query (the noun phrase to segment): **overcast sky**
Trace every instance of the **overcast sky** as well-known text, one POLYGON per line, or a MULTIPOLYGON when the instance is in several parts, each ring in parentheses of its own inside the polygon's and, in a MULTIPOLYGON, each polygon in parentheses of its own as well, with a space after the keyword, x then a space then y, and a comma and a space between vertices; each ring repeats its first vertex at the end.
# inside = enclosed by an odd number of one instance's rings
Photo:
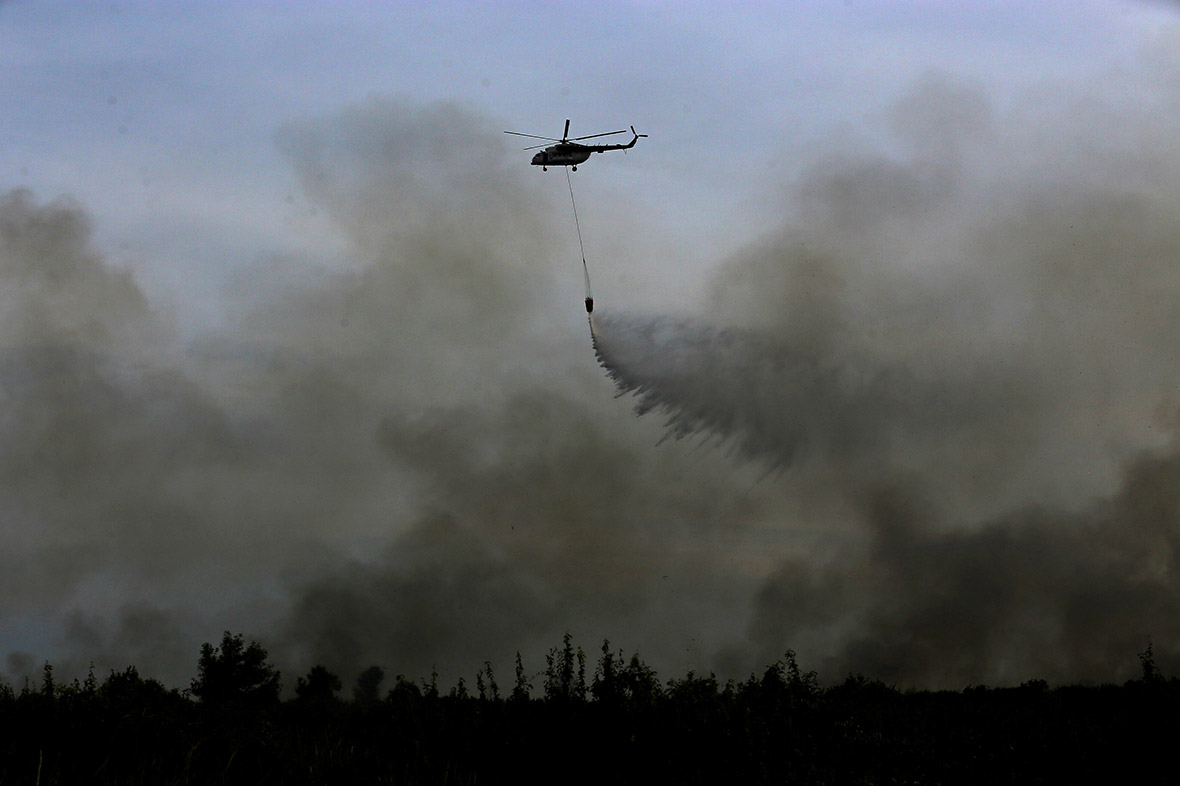
MULTIPOLYGON (((221 287, 278 254, 307 265, 339 252, 323 234, 274 140, 283 124, 329 115, 370 100, 390 97, 419 107, 447 101, 477 114, 493 127, 554 137, 569 117, 576 135, 636 126, 653 140, 627 157, 605 158, 586 170, 586 219, 591 243, 609 232, 611 213, 595 204, 627 205, 669 253, 650 283, 682 291, 694 289, 678 272, 691 262, 694 274, 749 238, 775 214, 762 205, 781 179, 795 175, 808 159, 800 153, 835 134, 885 136, 880 114, 921 76, 935 71, 978 82, 1000 105, 1100 81, 1119 71, 1148 68, 1151 49, 1168 47, 1169 10, 1160 6, 1096 2, 737 3, 733 4, 635 3, 596 5, 534 3, 82 3, 9 1, 2 9, 5 120, 0 175, 9 187, 31 187, 43 200, 70 193, 94 216, 99 240, 116 264, 134 266, 141 286, 176 309, 179 323, 196 330, 226 314, 221 287)), ((562 198, 561 177, 542 180, 555 200, 562 198)), ((616 265, 633 266, 641 252, 616 265)))
POLYGON ((517 650, 536 671, 567 630, 591 653, 605 637, 670 676, 692 669, 741 678, 792 648, 828 682, 855 670, 908 685, 1128 679, 1150 635, 1160 661, 1180 667, 1176 414, 1180 160, 1180 14, 1169 3, 1074 2, 522 3, 6 2, 0 3, 0 649, 10 681, 50 659, 68 671, 129 665, 182 687, 193 674, 200 644, 231 628, 263 641, 292 681, 319 661, 351 680, 365 666, 453 681, 491 659, 505 683, 517 650), (581 263, 565 172, 531 167, 519 132, 559 137, 567 117, 574 136, 634 127, 650 136, 628 152, 597 155, 571 175, 596 303, 598 358, 584 319, 581 263))

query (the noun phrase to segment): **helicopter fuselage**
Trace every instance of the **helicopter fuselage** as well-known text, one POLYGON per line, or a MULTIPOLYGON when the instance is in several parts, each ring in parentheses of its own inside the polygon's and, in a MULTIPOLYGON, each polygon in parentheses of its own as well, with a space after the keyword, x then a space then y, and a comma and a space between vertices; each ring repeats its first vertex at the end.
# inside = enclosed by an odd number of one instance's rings
POLYGON ((557 166, 576 165, 587 161, 594 150, 590 147, 577 144, 558 144, 549 147, 535 154, 531 161, 531 165, 546 166, 552 165, 557 166))
POLYGON ((634 147, 638 139, 643 135, 635 134, 632 140, 626 144, 602 145, 585 145, 574 142, 562 142, 548 147, 534 155, 530 164, 545 167, 552 166, 572 166, 576 171, 576 165, 587 161, 592 153, 600 153, 612 150, 626 150, 634 147))
MULTIPOLYGON (((549 165, 570 167, 576 172, 577 165, 586 161, 594 153, 600 153, 612 150, 624 150, 634 147, 639 138, 648 136, 638 134, 631 125, 632 140, 625 144, 591 145, 581 144, 581 140, 623 134, 625 130, 615 131, 570 138, 569 133, 570 120, 566 119, 563 135, 560 139, 505 130, 506 134, 550 141, 556 143, 535 154, 531 160, 531 164, 547 170, 549 165)), ((524 150, 536 149, 543 145, 534 145, 524 150)))

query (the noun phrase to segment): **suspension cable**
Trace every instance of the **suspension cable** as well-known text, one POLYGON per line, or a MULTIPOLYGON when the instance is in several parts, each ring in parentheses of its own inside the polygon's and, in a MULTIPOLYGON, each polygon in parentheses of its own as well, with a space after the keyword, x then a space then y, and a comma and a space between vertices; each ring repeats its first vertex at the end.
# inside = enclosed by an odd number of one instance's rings
POLYGON ((585 264, 585 255, 581 232, 577 212, 570 176, 569 168, 565 166, 568 187, 571 199, 571 203, 573 210, 579 243, 580 250, 582 255, 583 261, 585 264))
POLYGON ((586 261, 584 248, 572 185, 569 167, 565 167, 567 180, 575 222, 583 264, 585 285, 585 304, 588 313, 592 312, 593 304, 588 266, 586 261))

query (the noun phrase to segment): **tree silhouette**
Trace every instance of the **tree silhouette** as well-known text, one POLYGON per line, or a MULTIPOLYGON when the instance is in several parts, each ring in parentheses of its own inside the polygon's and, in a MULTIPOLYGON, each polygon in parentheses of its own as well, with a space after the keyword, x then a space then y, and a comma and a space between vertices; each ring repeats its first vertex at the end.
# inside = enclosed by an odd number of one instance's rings
POLYGON ((662 698, 662 688, 655 671, 646 664, 636 652, 631 657, 625 670, 621 676, 626 693, 635 706, 654 706, 658 699, 662 698))
POLYGON ((380 699, 379 689, 384 677, 384 669, 376 664, 367 668, 359 674, 352 692, 354 701, 361 703, 376 702, 380 699))
POLYGON ((53 667, 47 660, 43 666, 43 675, 41 693, 49 698, 53 698, 55 694, 56 684, 53 675, 53 667))
POLYGON ((572 644, 572 635, 568 632, 563 635, 563 645, 560 651, 555 648, 550 650, 546 656, 546 666, 544 687, 546 700, 564 702, 585 700, 587 689, 585 678, 585 652, 579 647, 575 650, 572 644))
POLYGON ((439 696, 437 673, 426 683, 398 675, 386 699, 375 696, 385 672, 373 666, 358 678, 358 702, 335 701, 341 680, 322 666, 313 667, 296 687, 297 698, 281 704, 276 699, 279 677, 260 646, 227 633, 219 646, 204 645, 191 696, 140 676, 134 665, 111 674, 100 686, 93 675, 67 682, 48 663, 19 693, 0 678, 0 783, 22 783, 507 783, 552 780, 555 772, 572 783, 799 783, 1124 782, 1147 780, 1167 764, 1180 726, 1180 681, 1160 674, 1151 640, 1138 659, 1144 678, 1117 684, 1051 687, 1043 680, 1029 680, 1019 687, 905 692, 857 674, 840 684, 821 688, 814 672, 801 668, 793 651, 741 682, 694 674, 664 681, 637 655, 625 656, 604 641, 591 688, 586 691, 581 653, 568 634, 547 658, 545 694, 536 698, 518 652, 514 688, 500 697, 489 662, 476 674, 477 701, 462 678, 448 694, 439 696), (593 752, 569 772, 569 739, 593 752))
POLYGON ((511 698, 515 702, 527 702, 530 698, 532 687, 532 683, 527 674, 524 668, 521 655, 517 650, 515 664, 515 680, 511 698))
POLYGON ((484 667, 477 672, 476 677, 478 694, 481 701, 490 700, 494 702, 499 702, 501 697, 499 687, 495 679, 490 661, 485 661, 484 667))
POLYGON ((1152 641, 1149 636, 1146 650, 1138 654, 1141 667, 1143 684, 1148 685, 1159 685, 1165 682, 1165 678, 1155 662, 1152 641))
POLYGON ((226 630, 219 648, 207 642, 203 644, 198 664, 198 676, 191 682, 191 693, 204 704, 213 705, 229 703, 263 707, 277 703, 280 689, 280 673, 268 663, 266 650, 255 641, 246 644, 241 634, 232 634, 226 630))
POLYGON ((309 672, 306 678, 301 677, 297 679, 296 692, 297 698, 302 701, 323 703, 335 700, 335 694, 341 690, 342 684, 338 676, 337 676, 321 665, 316 665, 309 672))
POLYGON ((612 654, 609 639, 604 639, 601 649, 602 654, 594 675, 591 687, 591 693, 595 700, 607 704, 616 704, 623 698, 624 692, 622 680, 622 676, 625 672, 625 666, 622 653, 612 654))

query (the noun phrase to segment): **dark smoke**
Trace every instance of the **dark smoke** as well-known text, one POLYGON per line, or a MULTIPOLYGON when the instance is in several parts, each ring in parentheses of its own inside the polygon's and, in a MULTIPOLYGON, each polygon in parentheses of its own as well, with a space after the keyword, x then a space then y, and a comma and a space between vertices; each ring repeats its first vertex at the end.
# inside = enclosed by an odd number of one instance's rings
POLYGON ((10 680, 49 657, 63 676, 135 665, 176 685, 187 685, 202 641, 216 641, 226 628, 262 639, 289 679, 319 661, 348 679, 371 664, 420 678, 437 665, 444 681, 472 675, 487 658, 506 674, 519 648, 537 669, 541 654, 568 630, 592 648, 604 637, 656 660, 705 662, 730 623, 687 624, 694 610, 737 602, 740 585, 713 556, 736 548, 764 500, 726 494, 734 475, 720 460, 656 451, 648 429, 618 429, 617 412, 589 356, 579 320, 561 305, 558 270, 573 270, 554 237, 564 203, 551 201, 507 153, 487 121, 447 106, 420 108, 375 100, 332 118, 295 122, 278 135, 319 214, 332 218, 353 255, 312 286, 271 273, 252 290, 239 288, 231 328, 184 344, 124 272, 97 254, 81 207, 12 193, 0 210, 5 328, 0 492, 8 519, 1 567, 10 680))
POLYGON ((1176 562, 1180 541, 1180 457, 1170 454, 1134 462, 1118 495, 1075 514, 1031 507, 965 530, 943 530, 912 485, 873 489, 861 502, 870 541, 868 552, 821 569, 795 560, 781 565, 759 594, 750 637, 764 645, 764 658, 775 651, 769 642, 826 640, 831 653, 818 667, 831 674, 854 669, 899 684, 928 684, 957 687, 972 682, 1017 684, 1035 674, 1052 681, 1102 681, 1135 677, 1136 662, 1128 654, 1141 652, 1150 637, 1169 670, 1180 666, 1176 644, 1180 631, 1180 571, 1176 562), (856 627, 841 632, 833 648, 833 630, 851 617, 856 627))
MULTIPOLYGON (((672 437, 705 432, 733 444, 742 455, 789 467, 812 499, 828 494, 846 501, 838 514, 864 533, 823 564, 796 558, 781 561, 756 597, 748 642, 766 663, 788 646, 821 659, 824 674, 859 671, 903 684, 958 686, 971 682, 1017 682, 1035 674, 1055 680, 1103 680, 1133 676, 1149 635, 1168 663, 1180 665, 1177 484, 1174 433, 1180 358, 1170 337, 1180 325, 1176 186, 1180 185, 1180 165, 1157 161, 1160 150, 1176 151, 1173 134, 1128 115, 1119 141, 1098 135, 1076 116, 1054 118, 1075 145, 1053 150, 1020 106, 1003 119, 973 90, 934 78, 898 104, 898 134, 912 145, 908 157, 841 151, 814 167, 791 189, 784 228, 732 259, 716 280, 713 314, 735 326, 720 328, 699 318, 599 317, 594 338, 599 359, 622 393, 636 395, 638 412, 662 412, 672 437), (1035 171, 1002 165, 1016 152, 1039 163, 1035 171)), ((748 652, 735 645, 729 662, 748 664, 748 652)))
MULTIPOLYGON (((269 647, 289 682, 319 661, 348 681, 371 664, 412 677, 470 678, 490 658, 505 682, 517 649, 532 668, 568 629, 591 653, 604 636, 668 674, 693 668, 741 678, 793 648, 828 681, 853 671, 915 685, 1133 677, 1149 634, 1164 670, 1180 665, 1176 610, 1176 420, 1180 160, 1175 111, 1148 112, 1107 96, 1148 93, 1174 110, 1175 69, 1160 68, 1153 82, 1071 99, 1076 89, 998 106, 973 87, 936 77, 919 84, 888 119, 892 149, 856 142, 823 153, 771 198, 771 231, 720 266, 700 314, 679 317, 611 316, 610 276, 598 278, 595 348, 618 386, 668 423, 627 417, 586 350, 574 237, 567 237, 563 184, 536 178, 503 148, 499 125, 459 109, 375 100, 328 117, 293 122, 277 135, 318 216, 329 216, 349 254, 313 283, 276 273, 238 290, 230 328, 184 343, 123 271, 97 253, 81 207, 11 192, 0 203, 0 491, 6 523, 0 561, 6 668, 10 679, 49 658, 75 671, 140 665, 181 686, 193 675, 199 644, 238 629, 269 647), (660 438, 711 434, 722 451, 660 438)), ((621 216, 613 241, 644 237, 652 229, 621 216)))

